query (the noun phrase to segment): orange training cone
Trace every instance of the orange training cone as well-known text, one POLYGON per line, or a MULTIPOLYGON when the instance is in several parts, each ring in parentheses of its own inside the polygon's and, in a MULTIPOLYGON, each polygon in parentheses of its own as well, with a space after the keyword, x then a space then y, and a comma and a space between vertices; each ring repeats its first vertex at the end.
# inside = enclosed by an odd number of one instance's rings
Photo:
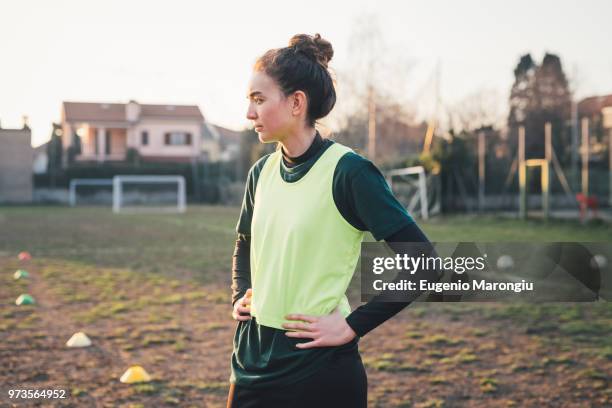
POLYGON ((31 260, 31 256, 29 252, 25 251, 18 253, 18 259, 21 261, 27 261, 31 260))

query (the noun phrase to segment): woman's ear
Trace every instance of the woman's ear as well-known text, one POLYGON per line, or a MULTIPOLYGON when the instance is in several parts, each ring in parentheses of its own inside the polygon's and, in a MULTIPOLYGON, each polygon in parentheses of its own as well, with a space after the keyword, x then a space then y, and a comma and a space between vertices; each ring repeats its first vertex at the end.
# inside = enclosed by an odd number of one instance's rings
POLYGON ((306 95, 303 91, 299 90, 293 93, 292 115, 296 116, 300 116, 301 114, 306 112, 307 108, 307 99, 306 95))

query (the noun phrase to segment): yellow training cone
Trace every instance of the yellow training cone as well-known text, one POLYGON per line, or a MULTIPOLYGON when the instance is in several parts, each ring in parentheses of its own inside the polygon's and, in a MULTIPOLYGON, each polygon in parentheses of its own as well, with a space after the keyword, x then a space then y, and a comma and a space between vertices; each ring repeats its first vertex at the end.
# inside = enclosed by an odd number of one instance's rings
POLYGON ((151 381, 151 378, 147 372, 140 366, 132 366, 121 376, 120 380, 122 383, 126 383, 128 384, 142 382, 147 382, 151 381))
POLYGON ((28 278, 29 276, 28 272, 24 270, 20 269, 13 274, 15 280, 18 280, 24 278, 28 278))
POLYGON ((86 334, 82 332, 77 332, 67 341, 66 345, 69 347, 86 347, 91 346, 92 342, 86 334))

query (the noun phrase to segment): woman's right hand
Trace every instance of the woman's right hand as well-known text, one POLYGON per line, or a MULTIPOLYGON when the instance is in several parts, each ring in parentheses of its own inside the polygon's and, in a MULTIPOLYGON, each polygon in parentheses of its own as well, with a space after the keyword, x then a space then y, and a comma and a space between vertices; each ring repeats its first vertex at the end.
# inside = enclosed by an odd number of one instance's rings
POLYGON ((235 302, 232 314, 232 317, 236 320, 241 321, 245 321, 251 319, 250 311, 250 307, 252 294, 252 290, 250 287, 246 292, 244 296, 235 302))

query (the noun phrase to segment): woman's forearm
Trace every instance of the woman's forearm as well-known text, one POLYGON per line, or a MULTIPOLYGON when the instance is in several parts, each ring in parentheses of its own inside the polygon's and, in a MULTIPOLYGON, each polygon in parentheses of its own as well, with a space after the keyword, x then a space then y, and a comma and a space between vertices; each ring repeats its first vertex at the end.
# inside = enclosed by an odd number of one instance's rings
MULTIPOLYGON (((399 302, 394 302, 386 301, 381 295, 354 310, 346 319, 348 324, 359 337, 363 336, 389 319, 398 313, 411 303, 411 301, 399 302)), ((416 224, 409 224, 395 233, 385 239, 386 243, 397 253, 402 251, 402 243, 408 242, 430 244, 428 239, 416 224)))
POLYGON ((242 297, 251 286, 250 275, 250 236, 242 234, 239 234, 235 244, 235 247, 232 260, 232 304, 242 297))

